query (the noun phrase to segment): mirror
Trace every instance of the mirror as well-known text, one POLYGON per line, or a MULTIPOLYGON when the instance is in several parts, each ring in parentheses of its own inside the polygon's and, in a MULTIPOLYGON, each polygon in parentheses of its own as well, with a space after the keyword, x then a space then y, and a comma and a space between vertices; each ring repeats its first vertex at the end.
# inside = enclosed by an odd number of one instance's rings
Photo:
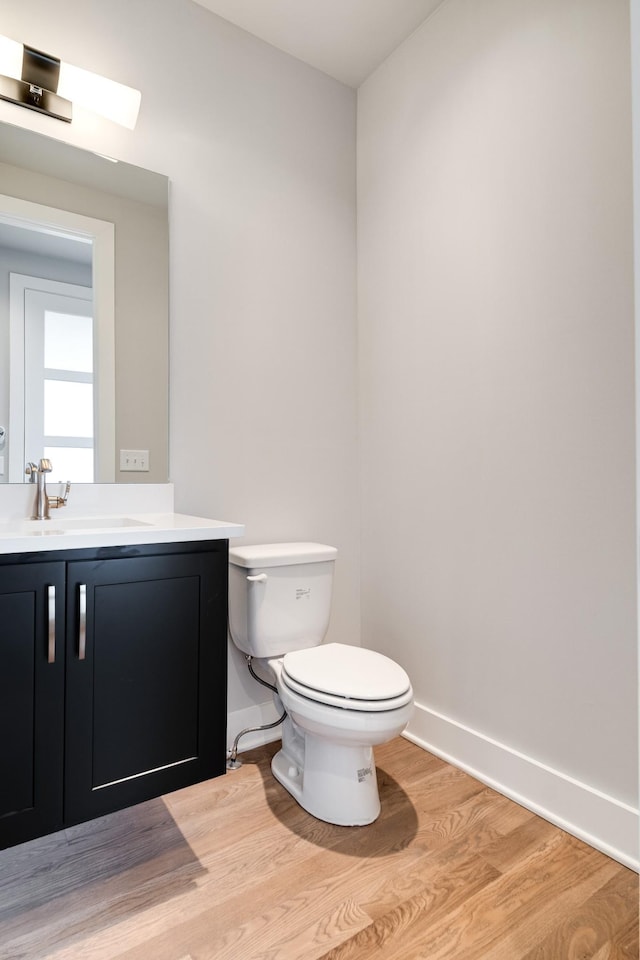
POLYGON ((4 123, 0 127, 0 483, 24 481, 25 462, 45 456, 52 460, 56 480, 56 457, 71 482, 166 482, 168 473, 168 179, 162 175, 109 159, 4 123), (68 413, 79 413, 72 424, 68 413), (54 397, 64 398, 58 409, 54 397))

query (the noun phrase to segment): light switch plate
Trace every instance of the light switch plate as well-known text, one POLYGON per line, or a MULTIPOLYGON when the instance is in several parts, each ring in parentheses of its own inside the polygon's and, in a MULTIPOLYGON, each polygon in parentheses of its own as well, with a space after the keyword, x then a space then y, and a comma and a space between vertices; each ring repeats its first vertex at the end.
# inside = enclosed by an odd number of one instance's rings
POLYGON ((139 472, 149 472, 149 450, 130 450, 120 449, 120 471, 139 472))

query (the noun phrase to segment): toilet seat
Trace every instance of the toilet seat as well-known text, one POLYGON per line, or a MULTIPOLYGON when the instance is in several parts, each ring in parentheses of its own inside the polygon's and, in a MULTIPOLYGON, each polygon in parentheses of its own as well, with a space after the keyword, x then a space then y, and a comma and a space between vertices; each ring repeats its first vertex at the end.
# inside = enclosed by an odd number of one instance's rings
POLYGON ((287 653, 281 663, 280 680, 285 687, 312 701, 339 708, 367 712, 387 711, 402 708, 413 699, 413 693, 409 679, 404 669, 387 657, 374 651, 344 644, 333 643, 287 653))

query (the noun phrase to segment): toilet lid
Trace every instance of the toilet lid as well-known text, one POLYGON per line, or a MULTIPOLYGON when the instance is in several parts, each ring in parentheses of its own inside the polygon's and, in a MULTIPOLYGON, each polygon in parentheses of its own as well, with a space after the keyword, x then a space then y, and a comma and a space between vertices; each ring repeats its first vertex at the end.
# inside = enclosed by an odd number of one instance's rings
POLYGON ((281 679, 290 688, 310 698, 346 707, 345 701, 355 701, 353 708, 381 710, 394 708, 403 705, 412 698, 412 690, 409 678, 404 669, 387 657, 374 651, 344 644, 331 643, 288 653, 283 658, 281 679))

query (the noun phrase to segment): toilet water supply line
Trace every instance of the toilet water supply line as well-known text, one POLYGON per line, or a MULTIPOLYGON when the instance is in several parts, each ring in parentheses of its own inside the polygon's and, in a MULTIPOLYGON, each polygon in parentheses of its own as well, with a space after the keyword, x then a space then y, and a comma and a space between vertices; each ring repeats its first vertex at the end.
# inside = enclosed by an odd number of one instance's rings
MULTIPOLYGON (((237 759, 238 747, 239 740, 245 735, 251 732, 257 732, 272 729, 278 726, 283 722, 287 715, 287 711, 285 709, 281 716, 273 722, 259 726, 244 729, 238 733, 227 756, 226 767, 229 770, 237 769, 242 765, 242 761, 237 759)), ((252 656, 246 654, 245 657, 249 672, 256 681, 271 690, 277 694, 277 690, 276 686, 261 678, 254 670, 252 666, 252 656)))

